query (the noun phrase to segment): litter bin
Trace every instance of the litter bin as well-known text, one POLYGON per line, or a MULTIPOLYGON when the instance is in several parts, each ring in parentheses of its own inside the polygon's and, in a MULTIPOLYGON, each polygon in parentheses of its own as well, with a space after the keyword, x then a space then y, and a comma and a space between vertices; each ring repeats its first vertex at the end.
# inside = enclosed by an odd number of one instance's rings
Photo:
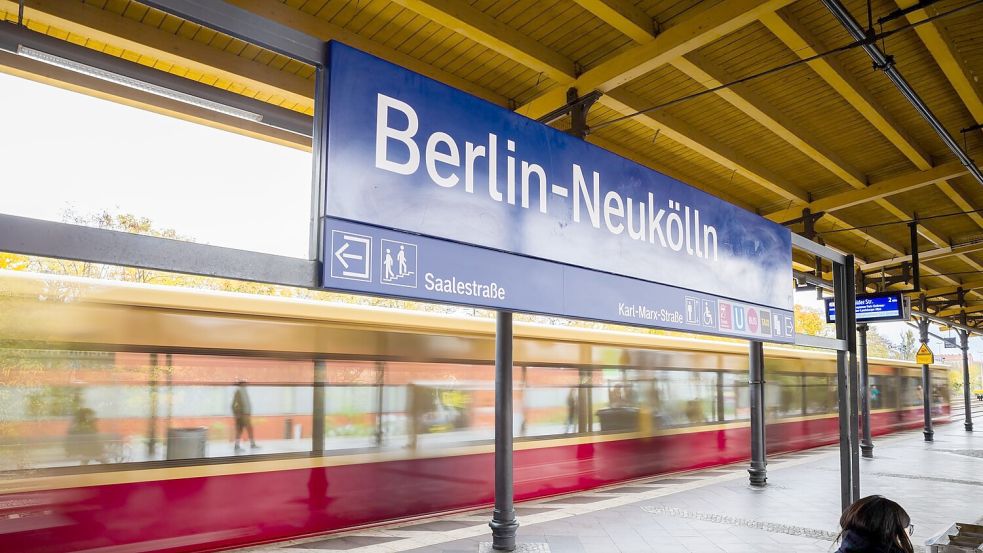
POLYGON ((983 526, 965 523, 955 523, 944 532, 930 539, 926 544, 926 553, 965 553, 983 551, 983 526))
POLYGON ((167 439, 166 457, 168 460, 179 459, 187 459, 202 458, 206 457, 207 427, 190 427, 186 428, 168 428, 167 439))

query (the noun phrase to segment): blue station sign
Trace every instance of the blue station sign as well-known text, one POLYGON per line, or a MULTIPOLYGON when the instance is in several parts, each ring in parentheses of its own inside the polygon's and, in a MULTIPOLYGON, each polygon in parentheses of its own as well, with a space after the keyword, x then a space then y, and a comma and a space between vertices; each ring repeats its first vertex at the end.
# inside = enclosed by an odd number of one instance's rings
MULTIPOLYGON (((857 294, 855 306, 856 319, 858 323, 905 321, 910 319, 910 305, 903 292, 896 291, 868 294, 857 294)), ((836 315, 834 300, 826 297, 825 301, 826 323, 834 323, 836 315)))
POLYGON ((450 87, 338 43, 330 43, 326 155, 327 189, 324 226, 325 288, 703 332, 791 342, 792 289, 791 284, 791 235, 787 229, 629 160, 450 87))

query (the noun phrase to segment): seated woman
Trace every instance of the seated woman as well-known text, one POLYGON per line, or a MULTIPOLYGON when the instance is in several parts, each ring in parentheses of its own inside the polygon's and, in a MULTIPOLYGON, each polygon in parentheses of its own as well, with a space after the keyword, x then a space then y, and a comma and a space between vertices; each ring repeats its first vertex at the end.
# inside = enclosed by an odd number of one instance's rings
POLYGON ((881 496, 874 495, 860 499, 851 505, 842 515, 840 519, 841 532, 838 538, 840 546, 836 553, 915 553, 909 536, 913 529, 909 516, 900 505, 881 496))

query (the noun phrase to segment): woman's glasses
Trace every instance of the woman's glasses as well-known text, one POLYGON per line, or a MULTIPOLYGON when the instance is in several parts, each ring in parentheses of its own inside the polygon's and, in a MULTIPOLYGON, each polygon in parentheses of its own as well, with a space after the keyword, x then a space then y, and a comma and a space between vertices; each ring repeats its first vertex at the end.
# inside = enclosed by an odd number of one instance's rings
POLYGON ((908 535, 911 536, 914 534, 914 524, 909 524, 906 529, 908 535))

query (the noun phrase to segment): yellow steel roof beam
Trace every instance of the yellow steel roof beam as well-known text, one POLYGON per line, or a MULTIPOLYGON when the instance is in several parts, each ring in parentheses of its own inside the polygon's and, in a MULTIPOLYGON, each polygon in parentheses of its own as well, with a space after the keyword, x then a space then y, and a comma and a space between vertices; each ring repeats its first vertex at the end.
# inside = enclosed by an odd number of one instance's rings
MULTIPOLYGON (((921 170, 931 168, 931 158, 903 131, 901 127, 854 78, 833 59, 821 58, 808 62, 808 65, 878 130, 884 136, 921 170)), ((803 60, 820 53, 815 39, 797 22, 778 13, 770 13, 762 16, 761 22, 803 60)))
POLYGON ((779 222, 795 219, 801 216, 802 207, 808 207, 813 213, 824 212, 830 212, 850 207, 888 196, 912 190, 969 173, 958 161, 952 161, 927 170, 913 172, 876 182, 865 188, 844 192, 814 201, 805 206, 780 210, 766 215, 768 219, 779 222))
MULTIPOLYGON (((803 137, 809 134, 804 131, 790 129, 790 118, 777 113, 768 106, 766 101, 746 90, 739 93, 731 89, 720 89, 716 94, 735 107, 842 179, 849 185, 857 189, 866 190, 866 179, 856 171, 846 167, 832 152, 815 146, 803 137)), ((716 67, 706 60, 700 59, 699 65, 684 57, 670 62, 680 71, 709 88, 718 87, 732 79, 721 69, 716 67)), ((882 196, 872 199, 875 203, 903 221, 912 218, 882 196)), ((919 225, 918 232, 938 246, 946 245, 947 241, 923 225, 919 225)), ((977 264, 964 255, 959 255, 961 259, 975 269, 983 270, 983 266, 977 264)))
MULTIPOLYGON (((933 231, 923 224, 919 224, 916 231, 935 245, 940 247, 944 247, 948 245, 948 241, 940 235, 933 231)), ((898 208, 898 207, 884 199, 880 199, 875 202, 888 211, 900 220, 904 221, 914 219, 911 215, 898 208)), ((983 271, 983 266, 973 260, 964 254, 958 254, 955 256, 977 271, 983 271)))
MULTIPOLYGON (((931 167, 930 157, 910 138, 901 129, 867 92, 849 74, 830 59, 822 58, 808 62, 809 66, 856 109, 919 169, 926 170, 931 167)), ((761 20, 768 28, 802 59, 817 55, 816 40, 810 36, 806 30, 793 20, 776 13, 763 15, 761 20)), ((948 182, 940 179, 934 183, 955 203, 965 210, 970 211, 969 204, 948 182)), ((903 213, 881 196, 872 195, 870 199, 875 200, 879 205, 900 218, 906 217, 903 213)), ((920 225, 919 232, 937 245, 946 245, 945 240, 920 225)), ((965 255, 957 256, 977 271, 983 268, 965 255)), ((983 217, 975 213, 970 216, 983 228, 983 217)), ((829 210, 827 207, 816 207, 815 211, 829 210)))
MULTIPOLYGON (((643 155, 620 144, 597 135, 591 134, 586 137, 587 141, 606 150, 641 164, 682 182, 690 182, 690 177, 681 174, 665 166, 652 158, 643 155)), ((746 201, 726 192, 701 185, 693 182, 693 186, 735 205, 739 206, 750 211, 754 211, 754 207, 746 201)))
POLYGON ((945 181, 939 181, 938 186, 947 197, 962 210, 966 212, 969 217, 979 226, 983 229, 983 217, 980 213, 974 212, 977 208, 973 206, 970 202, 949 183, 945 181))
POLYGON ((507 56, 528 67, 542 73, 559 83, 569 83, 574 80, 576 69, 574 62, 531 38, 519 32, 500 21, 472 7, 468 3, 457 0, 393 0, 394 2, 503 55, 507 56))
MULTIPOLYGON (((157 61, 182 67, 244 85, 274 96, 280 96, 288 102, 310 107, 313 103, 314 82, 297 75, 283 72, 266 65, 205 44, 188 39, 87 4, 52 0, 27 0, 25 7, 25 18, 96 41, 153 58, 157 61)), ((0 9, 16 12, 18 3, 10 0, 0 0, 0 9)))
POLYGON ((654 28, 652 18, 633 4, 624 0, 573 0, 579 5, 636 42, 641 44, 649 42, 654 39, 653 32, 654 28))
POLYGON ((955 285, 907 293, 910 296, 918 296, 922 294, 931 297, 954 294, 961 288, 966 291, 983 289, 983 280, 971 280, 955 285))
MULTIPOLYGON (((771 173, 767 168, 755 164, 708 135, 686 123, 668 114, 651 112, 637 116, 635 120, 655 130, 660 130, 661 134, 695 151, 757 183, 771 192, 799 204, 807 203, 808 195, 804 190, 771 173)), ((621 113, 630 113, 646 108, 645 101, 625 91, 619 90, 603 96, 598 101, 602 104, 621 113)))
MULTIPOLYGON (((804 190, 771 173, 768 169, 746 159, 709 136, 666 113, 651 112, 637 116, 637 121, 655 130, 659 130, 661 134, 693 150, 757 183, 766 189, 800 206, 806 204, 808 196, 804 190)), ((599 103, 622 113, 631 113, 644 108, 644 101, 623 90, 616 90, 600 98, 599 103)), ((859 229, 852 229, 850 233, 863 239, 868 243, 886 251, 891 255, 904 255, 901 250, 859 229)), ((842 227, 854 226, 832 215, 827 215, 825 220, 842 227)))
MULTIPOLYGON (((935 60, 976 122, 983 122, 983 100, 973 84, 973 80, 960 62, 949 41, 945 38, 935 22, 930 22, 916 27, 915 31, 935 60)), ((908 14, 907 18, 912 24, 922 21, 930 17, 925 9, 919 9, 908 14)), ((909 8, 917 3, 913 0, 897 0, 897 5, 902 8, 909 8)))
POLYGON ((508 99, 502 95, 415 58, 334 24, 322 18, 314 16, 279 2, 270 2, 266 0, 224 0, 232 4, 255 13, 273 21, 326 41, 337 40, 396 64, 487 100, 504 107, 508 107, 508 99))
POLYGON ((565 104, 567 87, 574 86, 581 95, 597 90, 605 93, 686 54, 747 25, 764 15, 775 11, 793 2, 795 0, 729 0, 718 4, 698 6, 688 18, 664 30, 652 40, 621 52, 583 73, 573 82, 554 87, 517 109, 518 113, 535 119, 565 104))
POLYGON ((978 304, 980 305, 976 305, 965 307, 957 307, 946 309, 940 311, 935 315, 942 317, 956 315, 958 315, 964 312, 968 314, 975 313, 983 311, 983 304, 978 304))
MULTIPOLYGON (((741 111, 831 172, 854 188, 864 188, 867 184, 865 176, 859 171, 849 166, 832 151, 813 144, 805 138, 808 134, 804 129, 795 129, 792 119, 777 112, 760 96, 748 89, 738 92, 731 88, 717 90, 717 95, 741 111)), ((702 58, 697 58, 697 64, 684 56, 670 62, 674 67, 707 88, 719 87, 732 80, 723 69, 702 58)))

